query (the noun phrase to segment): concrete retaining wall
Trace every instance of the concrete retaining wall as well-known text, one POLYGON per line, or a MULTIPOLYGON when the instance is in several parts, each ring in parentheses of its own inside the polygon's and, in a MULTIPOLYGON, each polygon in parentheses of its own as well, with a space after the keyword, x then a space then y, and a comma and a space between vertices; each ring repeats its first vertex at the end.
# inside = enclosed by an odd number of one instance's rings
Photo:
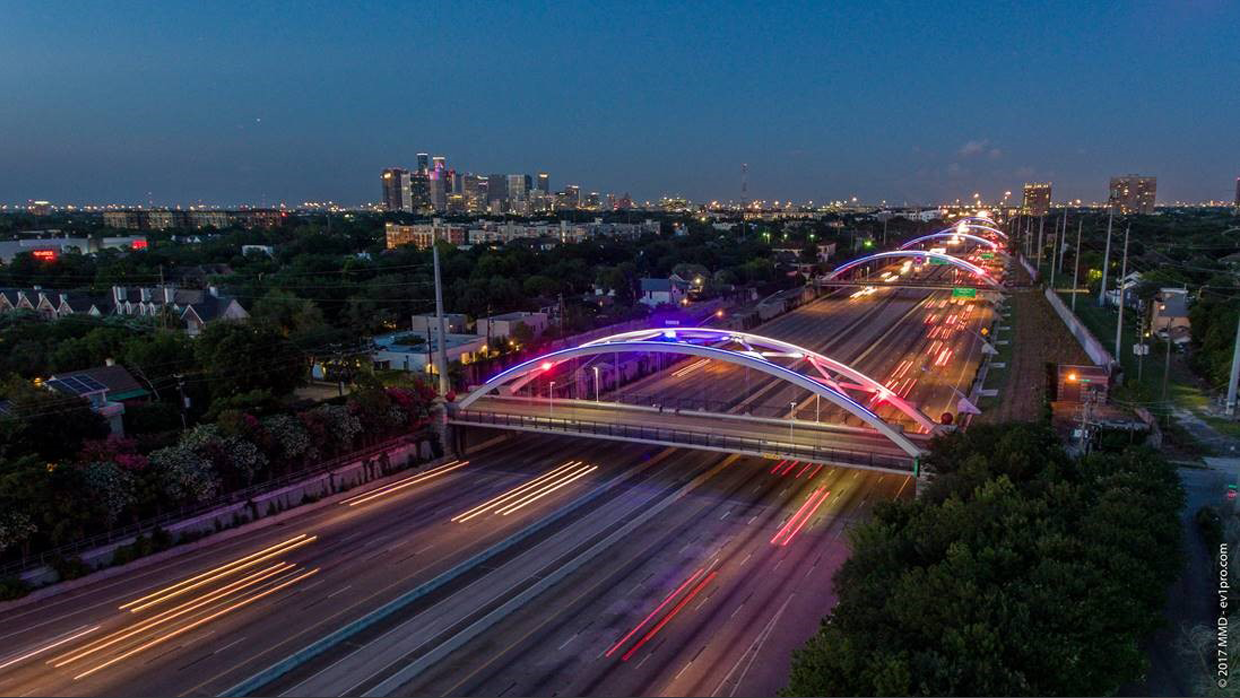
POLYGON ((1103 346, 1099 341, 1080 321, 1052 290, 1046 289, 1044 294, 1048 301, 1096 366, 1110 367, 1114 362, 1114 358, 1103 346))
MULTIPOLYGON (((276 512, 295 508, 306 502, 323 498, 372 481, 383 476, 377 466, 378 455, 368 459, 376 463, 367 470, 367 459, 361 459, 347 463, 335 469, 257 496, 249 501, 223 506, 195 517, 169 524, 163 528, 174 540, 185 534, 197 535, 212 534, 233 526, 265 517, 276 512)), ((390 462, 389 471, 404 470, 413 459, 430 459, 429 442, 423 441, 399 446, 387 452, 390 462)), ((82 562, 92 568, 105 567, 110 564, 117 548, 135 542, 131 536, 80 554, 82 562)), ((20 576, 26 583, 37 587, 55 582, 58 576, 49 566, 43 566, 26 571, 20 576)))

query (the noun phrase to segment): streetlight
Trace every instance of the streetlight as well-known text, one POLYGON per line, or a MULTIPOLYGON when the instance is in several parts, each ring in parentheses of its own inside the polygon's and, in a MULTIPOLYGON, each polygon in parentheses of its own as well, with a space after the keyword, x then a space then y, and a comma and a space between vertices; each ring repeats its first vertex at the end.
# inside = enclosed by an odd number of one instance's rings
POLYGON ((550 381, 549 388, 549 416, 553 415, 554 397, 554 391, 555 381, 550 381))
POLYGON ((596 391, 596 403, 600 402, 599 401, 599 390, 600 386, 599 381, 599 367, 595 366, 591 368, 593 368, 594 375, 594 379, 596 391))
POLYGON ((791 442, 793 439, 793 430, 797 404, 795 401, 791 401, 790 404, 789 429, 789 438, 791 442))

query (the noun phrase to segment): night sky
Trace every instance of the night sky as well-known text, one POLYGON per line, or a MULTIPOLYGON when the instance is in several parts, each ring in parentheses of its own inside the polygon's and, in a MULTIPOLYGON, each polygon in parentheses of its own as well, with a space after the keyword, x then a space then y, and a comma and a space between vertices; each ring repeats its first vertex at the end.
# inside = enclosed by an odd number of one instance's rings
POLYGON ((58 203, 257 204, 330 199, 348 204, 378 200, 380 168, 413 164, 417 151, 444 155, 457 170, 491 173, 550 171, 553 190, 575 182, 588 191, 630 193, 639 199, 679 193, 698 200, 740 198, 741 162, 749 163, 749 197, 929 203, 979 192, 992 199, 1028 180, 1054 180, 1056 198, 1103 199, 1109 175, 1132 172, 1159 176, 1159 202, 1231 198, 1240 169, 1240 2, 1221 0, 1011 3, 846 1, 806 5, 762 2, 728 4, 429 2, 338 3, 0 2, 0 203, 46 198, 58 203))

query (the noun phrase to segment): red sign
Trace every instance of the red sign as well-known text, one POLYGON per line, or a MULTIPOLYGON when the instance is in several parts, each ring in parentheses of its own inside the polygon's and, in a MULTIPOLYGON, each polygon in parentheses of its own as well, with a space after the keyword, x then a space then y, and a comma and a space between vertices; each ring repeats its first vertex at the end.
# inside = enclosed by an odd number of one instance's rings
POLYGON ((31 253, 34 258, 42 261, 49 262, 55 261, 58 256, 57 250, 45 249, 41 250, 33 250, 31 253))
POLYGON ((148 247, 148 243, 146 239, 142 238, 138 238, 133 240, 131 244, 131 249, 137 250, 140 249, 145 249, 148 247))

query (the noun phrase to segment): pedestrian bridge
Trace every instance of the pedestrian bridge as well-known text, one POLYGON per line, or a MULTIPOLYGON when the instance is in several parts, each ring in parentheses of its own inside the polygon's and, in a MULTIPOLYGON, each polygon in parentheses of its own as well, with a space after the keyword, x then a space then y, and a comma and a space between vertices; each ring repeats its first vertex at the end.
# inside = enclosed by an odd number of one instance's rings
POLYGON ((449 409, 449 423, 583 436, 847 464, 907 472, 924 451, 926 436, 943 428, 909 402, 869 376, 844 363, 808 349, 768 337, 725 329, 667 327, 617 334, 534 358, 499 373, 449 409), (833 425, 794 419, 776 419, 694 410, 677 410, 594 401, 555 398, 550 388, 558 371, 572 377, 596 360, 623 352, 692 356, 717 360, 760 372, 796 386, 856 417, 864 427, 833 425), (873 411, 880 405, 890 405, 915 432, 908 433, 901 423, 886 420, 873 411), (521 390, 537 378, 549 385, 547 399, 521 390))

